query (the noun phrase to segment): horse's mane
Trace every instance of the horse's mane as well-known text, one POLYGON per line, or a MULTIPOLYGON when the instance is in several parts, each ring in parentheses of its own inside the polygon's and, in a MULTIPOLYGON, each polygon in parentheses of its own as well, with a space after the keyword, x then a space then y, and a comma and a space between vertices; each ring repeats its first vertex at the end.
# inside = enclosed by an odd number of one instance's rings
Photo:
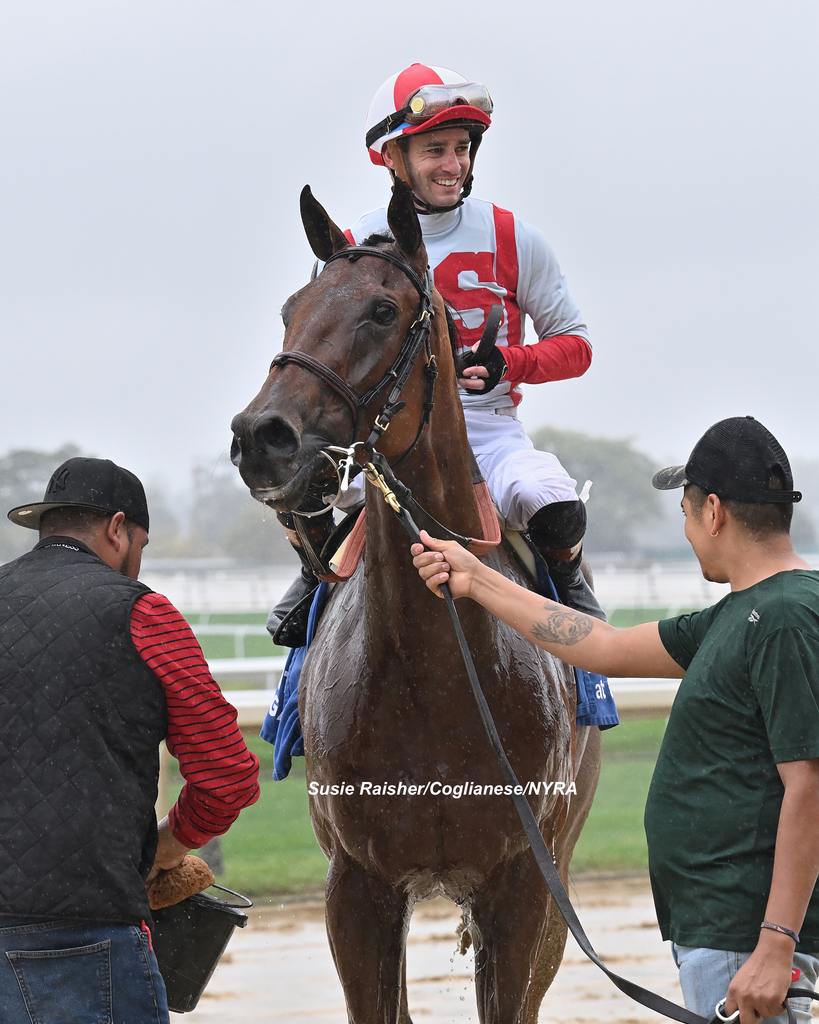
POLYGON ((393 236, 387 233, 378 233, 376 232, 366 237, 360 244, 363 246, 372 247, 376 247, 380 245, 392 245, 396 243, 393 236))
MULTIPOLYGON (((458 353, 461 346, 457 326, 453 317, 449 306, 444 301, 444 306, 449 339, 453 358, 453 361, 457 364, 458 353)), ((380 245, 394 245, 395 241, 392 235, 385 233, 375 232, 366 237, 360 244, 364 246, 376 247, 380 245)))

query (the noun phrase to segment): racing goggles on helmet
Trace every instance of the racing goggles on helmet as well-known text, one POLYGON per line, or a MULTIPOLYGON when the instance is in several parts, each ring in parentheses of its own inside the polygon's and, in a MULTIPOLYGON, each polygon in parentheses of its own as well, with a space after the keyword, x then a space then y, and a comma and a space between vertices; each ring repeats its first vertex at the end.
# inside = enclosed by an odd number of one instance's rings
POLYGON ((477 83, 464 83, 460 85, 426 85, 416 91, 407 102, 405 119, 414 125, 421 124, 447 109, 458 106, 467 106, 475 108, 490 116, 494 107, 487 87, 477 83))
POLYGON ((481 123, 487 125, 493 109, 493 103, 487 87, 478 83, 464 83, 457 85, 433 84, 424 86, 417 90, 408 98, 406 106, 394 112, 377 124, 367 132, 366 143, 367 147, 402 124, 407 123, 415 128, 437 117, 447 111, 453 111, 453 118, 458 117, 454 109, 461 106, 472 109, 464 112, 464 120, 472 120, 470 113, 476 112, 482 116, 481 123))

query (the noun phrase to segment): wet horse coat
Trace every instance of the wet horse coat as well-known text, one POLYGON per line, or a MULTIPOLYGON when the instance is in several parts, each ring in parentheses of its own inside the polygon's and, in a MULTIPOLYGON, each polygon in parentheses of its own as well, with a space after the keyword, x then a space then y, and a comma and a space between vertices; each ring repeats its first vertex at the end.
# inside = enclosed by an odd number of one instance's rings
MULTIPOLYGON (((479 1018, 487 1024, 532 1023, 562 956, 566 927, 551 906, 510 799, 503 796, 382 796, 362 794, 360 784, 497 786, 503 781, 481 725, 443 602, 433 599, 412 568, 406 535, 376 489, 367 485, 366 564, 330 598, 302 673, 300 701, 308 779, 320 788, 309 804, 316 835, 330 862, 326 893, 328 934, 352 1024, 408 1022, 404 961, 409 920, 415 901, 440 893, 459 903, 474 950, 479 1018), (328 796, 325 787, 352 783, 352 795, 328 796)), ((575 689, 572 672, 468 600, 458 607, 491 711, 520 782, 576 783, 577 796, 542 791, 529 800, 565 879, 572 848, 588 811, 599 771, 598 730, 574 729, 575 689)), ((306 352, 361 394, 378 381, 399 350, 418 310, 418 294, 399 267, 363 254, 355 260, 336 260, 285 305, 285 351, 306 352)), ((233 458, 253 494, 280 510, 298 508, 324 459, 317 452, 328 444, 344 445, 367 437, 384 396, 380 395, 351 422, 351 411, 322 377, 295 363, 274 367, 259 394, 234 421, 233 458)), ((418 434, 424 398, 423 358, 417 362, 401 397, 406 404, 377 446, 426 510, 462 534, 480 537, 465 430, 442 303, 436 293, 432 345, 440 375, 430 426, 418 434)), ((388 212, 395 243, 389 249, 423 277, 427 261, 410 193, 398 183, 388 212)), ((349 243, 306 189, 301 210, 312 249, 324 261, 349 243)), ((486 560, 505 574, 525 584, 512 556, 500 547, 486 560)))

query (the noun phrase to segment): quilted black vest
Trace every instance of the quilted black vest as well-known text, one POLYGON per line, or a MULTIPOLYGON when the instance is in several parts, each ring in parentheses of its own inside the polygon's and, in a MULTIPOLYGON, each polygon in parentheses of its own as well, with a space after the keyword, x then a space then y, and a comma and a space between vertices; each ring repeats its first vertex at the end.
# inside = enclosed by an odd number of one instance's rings
POLYGON ((155 804, 159 771, 158 747, 166 732, 166 704, 161 684, 144 663, 130 640, 129 620, 132 604, 150 589, 114 571, 77 540, 55 536, 40 542, 31 552, 0 568, 0 914, 8 917, 134 922, 150 917, 143 884, 156 850, 155 804))

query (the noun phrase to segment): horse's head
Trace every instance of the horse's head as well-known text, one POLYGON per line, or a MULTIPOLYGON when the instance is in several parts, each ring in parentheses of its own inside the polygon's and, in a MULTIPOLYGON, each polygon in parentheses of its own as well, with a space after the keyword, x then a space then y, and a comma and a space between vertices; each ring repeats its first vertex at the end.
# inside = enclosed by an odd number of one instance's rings
MULTIPOLYGON (((285 328, 283 351, 274 361, 259 393, 232 422, 233 438, 231 457, 254 496, 280 510, 299 509, 311 481, 330 466, 320 453, 327 445, 347 446, 367 438, 395 380, 389 372, 400 363, 408 335, 429 297, 426 284, 427 258, 410 190, 398 181, 388 208, 388 221, 394 240, 379 239, 360 252, 350 244, 306 186, 301 195, 302 220, 314 254, 327 264, 318 276, 286 301, 282 311, 285 328), (373 247, 384 255, 374 259, 373 247)), ((422 415, 424 358, 412 362, 401 398, 406 405, 378 446, 388 458, 412 445, 422 415)))

